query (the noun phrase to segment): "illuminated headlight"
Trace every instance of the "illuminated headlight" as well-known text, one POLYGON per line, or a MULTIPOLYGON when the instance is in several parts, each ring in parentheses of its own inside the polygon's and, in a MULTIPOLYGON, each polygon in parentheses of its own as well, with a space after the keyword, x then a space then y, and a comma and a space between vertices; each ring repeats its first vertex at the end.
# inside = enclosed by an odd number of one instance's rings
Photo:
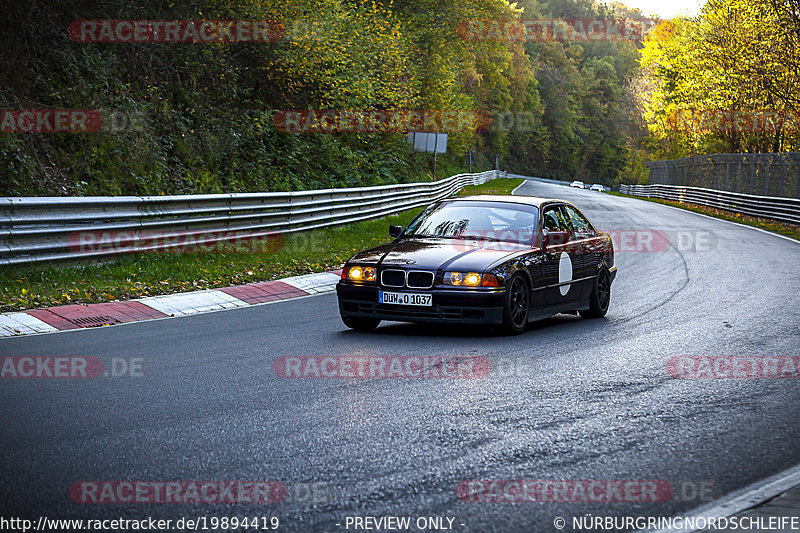
POLYGON ((481 285, 482 277, 480 273, 471 272, 467 273, 457 272, 446 272, 443 279, 445 285, 472 287, 476 287, 481 285))
POLYGON ((355 281, 365 281, 374 282, 376 279, 376 268, 367 266, 351 266, 347 272, 348 279, 355 281))

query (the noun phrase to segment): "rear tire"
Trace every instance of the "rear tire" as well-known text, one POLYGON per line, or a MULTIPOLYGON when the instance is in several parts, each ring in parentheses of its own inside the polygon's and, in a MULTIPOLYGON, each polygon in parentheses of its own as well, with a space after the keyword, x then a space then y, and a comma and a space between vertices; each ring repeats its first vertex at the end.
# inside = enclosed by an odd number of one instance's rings
POLYGON ((348 328, 358 331, 373 331, 378 326, 381 321, 379 319, 375 319, 356 317, 342 317, 342 320, 348 328))
POLYGON ((608 268, 602 267, 598 272, 589 300, 590 306, 588 310, 579 311, 582 318, 601 318, 605 316, 608 310, 610 302, 611 278, 608 268))
POLYGON ((508 335, 517 335, 523 332, 527 326, 530 297, 530 293, 527 282, 522 275, 516 274, 509 281, 504 303, 502 324, 501 328, 502 332, 508 335))

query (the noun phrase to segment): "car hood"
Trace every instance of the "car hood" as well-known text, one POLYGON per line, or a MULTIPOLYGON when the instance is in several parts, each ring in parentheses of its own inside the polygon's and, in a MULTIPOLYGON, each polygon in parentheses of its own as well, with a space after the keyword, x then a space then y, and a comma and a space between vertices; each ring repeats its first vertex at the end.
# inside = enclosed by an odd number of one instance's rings
POLYGON ((385 267, 393 266, 426 270, 471 271, 482 271, 499 260, 529 248, 524 245, 505 242, 494 242, 469 239, 400 239, 365 251, 355 255, 350 261, 367 264, 379 264, 385 267))

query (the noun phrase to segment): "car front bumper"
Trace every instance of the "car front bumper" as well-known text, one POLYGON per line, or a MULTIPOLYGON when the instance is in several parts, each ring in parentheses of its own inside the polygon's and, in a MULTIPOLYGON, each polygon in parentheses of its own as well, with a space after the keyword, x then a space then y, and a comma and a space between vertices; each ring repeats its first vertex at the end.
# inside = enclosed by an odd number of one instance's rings
POLYGON ((383 289, 373 285, 361 285, 340 281, 336 287, 341 317, 364 318, 408 322, 423 322, 498 325, 502 323, 505 288, 487 289, 434 289, 430 290, 396 289, 388 289, 393 292, 423 293, 432 295, 432 307, 378 304, 378 291, 383 289))

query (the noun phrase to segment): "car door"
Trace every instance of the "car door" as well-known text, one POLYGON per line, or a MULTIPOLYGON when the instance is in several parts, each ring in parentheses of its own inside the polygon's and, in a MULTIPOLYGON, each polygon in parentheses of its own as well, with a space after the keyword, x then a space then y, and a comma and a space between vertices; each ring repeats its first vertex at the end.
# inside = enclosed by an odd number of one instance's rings
POLYGON ((571 229, 559 204, 551 204, 543 206, 540 224, 541 229, 539 238, 543 256, 543 262, 539 274, 534 281, 535 298, 540 302, 544 308, 555 310, 576 299, 575 292, 571 290, 570 284, 573 278, 573 270, 571 255, 568 251, 571 235, 571 229))
POLYGON ((562 208, 566 220, 570 227, 570 239, 567 251, 570 255, 573 267, 573 281, 571 291, 574 291, 575 298, 584 299, 588 297, 592 289, 600 258, 600 252, 602 244, 595 230, 582 213, 573 206, 565 204, 562 208))

